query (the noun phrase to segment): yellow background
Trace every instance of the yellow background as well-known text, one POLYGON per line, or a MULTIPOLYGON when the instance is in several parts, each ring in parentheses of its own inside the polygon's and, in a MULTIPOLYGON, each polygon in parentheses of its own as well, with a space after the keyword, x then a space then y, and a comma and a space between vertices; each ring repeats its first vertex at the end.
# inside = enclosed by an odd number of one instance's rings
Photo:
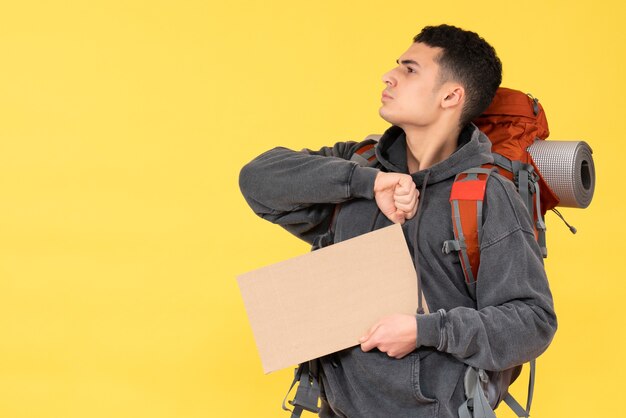
MULTIPOLYGON (((626 13, 621 1, 434 2, 414 1, 161 1, 157 0, 1 1, 0 20, 0 416, 4 418, 167 417, 283 417, 279 405, 291 379, 291 369, 264 376, 234 278, 237 274, 309 251, 307 245, 253 215, 239 194, 237 179, 240 166, 271 146, 314 147, 382 132, 387 125, 377 117, 383 75, 424 24, 451 23, 477 31, 495 46, 504 64, 504 85, 532 92, 546 107, 553 139, 584 139, 593 146, 598 180, 594 201, 587 210, 563 209, 566 218, 580 230, 574 237, 555 216, 548 215, 550 256, 546 261, 561 326, 551 347, 539 360, 534 417, 620 417, 623 406, 625 276, 624 122, 626 87, 626 13)), ((517 383, 516 393, 524 392, 525 383, 517 383)), ((499 417, 513 416, 503 409, 499 417)))

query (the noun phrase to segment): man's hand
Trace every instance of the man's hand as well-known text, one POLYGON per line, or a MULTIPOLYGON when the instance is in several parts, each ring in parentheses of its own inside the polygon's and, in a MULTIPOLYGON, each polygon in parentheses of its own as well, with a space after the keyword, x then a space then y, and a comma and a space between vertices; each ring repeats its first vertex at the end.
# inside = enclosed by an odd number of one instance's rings
POLYGON ((403 224, 405 220, 410 219, 416 215, 419 192, 410 175, 397 173, 388 173, 380 171, 376 177, 374 187, 374 198, 379 208, 384 215, 393 222, 403 224))
POLYGON ((374 348, 378 348, 381 352, 385 352, 389 357, 393 357, 399 359, 405 356, 411 352, 416 348, 417 334, 417 324, 415 316, 403 314, 396 314, 384 318, 377 322, 359 341, 361 344, 361 349, 365 352, 369 351, 374 348))

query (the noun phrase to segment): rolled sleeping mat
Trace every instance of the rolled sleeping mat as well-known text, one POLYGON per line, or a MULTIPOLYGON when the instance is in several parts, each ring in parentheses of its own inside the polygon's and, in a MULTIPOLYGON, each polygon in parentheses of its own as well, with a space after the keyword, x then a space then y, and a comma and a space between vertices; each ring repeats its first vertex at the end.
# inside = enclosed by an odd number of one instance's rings
POLYGON ((545 180, 561 201, 558 206, 564 207, 585 208, 590 204, 593 197, 595 186, 595 170, 592 155, 592 150, 585 141, 553 141, 537 140, 527 149, 545 180))

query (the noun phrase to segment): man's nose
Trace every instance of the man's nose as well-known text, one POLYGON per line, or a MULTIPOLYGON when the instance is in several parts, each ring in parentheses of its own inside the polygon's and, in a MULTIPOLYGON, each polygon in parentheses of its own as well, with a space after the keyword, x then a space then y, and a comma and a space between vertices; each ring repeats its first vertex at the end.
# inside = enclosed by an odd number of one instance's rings
POLYGON ((391 87, 395 85, 396 81, 394 76, 393 78, 393 70, 390 70, 382 76, 382 80, 386 85, 391 87))

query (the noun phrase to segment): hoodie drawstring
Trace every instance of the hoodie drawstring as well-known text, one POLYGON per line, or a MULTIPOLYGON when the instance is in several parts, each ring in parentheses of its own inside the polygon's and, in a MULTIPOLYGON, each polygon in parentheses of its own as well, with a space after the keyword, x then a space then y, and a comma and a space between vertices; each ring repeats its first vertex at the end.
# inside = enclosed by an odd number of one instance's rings
POLYGON ((425 194, 428 180, 430 175, 430 171, 426 170, 425 174, 420 192, 418 206, 415 219, 414 226, 415 224, 414 234, 416 245, 414 249, 414 260, 417 279, 418 285, 418 303, 417 314, 424 314, 425 312, 422 301, 423 299, 423 294, 422 283, 419 265, 419 247, 418 249, 419 242, 418 240, 419 224, 421 216, 421 209, 423 202, 425 198, 425 194))

